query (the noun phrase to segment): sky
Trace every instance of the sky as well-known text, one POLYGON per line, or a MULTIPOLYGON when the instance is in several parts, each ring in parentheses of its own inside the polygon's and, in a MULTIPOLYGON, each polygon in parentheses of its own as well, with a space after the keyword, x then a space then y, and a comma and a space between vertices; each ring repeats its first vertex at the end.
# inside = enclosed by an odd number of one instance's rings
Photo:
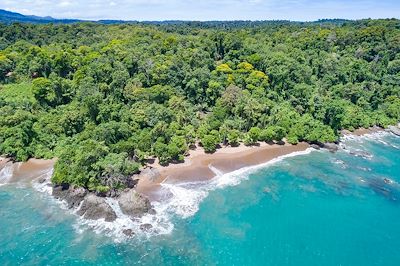
POLYGON ((199 0, 72 0, 0 0, 0 9, 18 12, 26 15, 49 16, 57 18, 70 18, 96 20, 100 19, 145 20, 199 20, 203 21, 210 20, 275 20, 279 19, 301 21, 312 21, 325 18, 341 18, 350 19, 373 18, 400 18, 400 0, 318 0, 199 0))

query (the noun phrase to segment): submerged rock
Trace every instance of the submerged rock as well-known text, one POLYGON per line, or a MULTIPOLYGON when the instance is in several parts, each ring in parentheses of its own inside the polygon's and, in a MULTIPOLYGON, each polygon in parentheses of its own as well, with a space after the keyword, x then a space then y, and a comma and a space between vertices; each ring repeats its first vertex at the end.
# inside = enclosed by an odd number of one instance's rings
POLYGON ((96 220, 104 218, 106 222, 111 222, 116 220, 117 216, 113 209, 107 203, 104 198, 100 197, 97 196, 93 194, 88 194, 84 199, 82 205, 78 211, 77 213, 85 218, 85 219, 96 220))
POLYGON ((124 234, 129 237, 131 237, 135 235, 135 234, 132 229, 125 229, 121 232, 124 234))
POLYGON ((152 229, 153 226, 150 224, 142 224, 141 226, 140 224, 140 229, 143 231, 147 231, 151 229, 152 229))
POLYGON ((355 151, 350 151, 349 154, 350 154, 357 157, 361 157, 365 159, 369 159, 373 157, 372 156, 369 152, 360 150, 353 150, 355 151))
POLYGON ((120 195, 118 199, 118 203, 120 207, 122 212, 127 215, 135 217, 139 217, 149 212, 152 208, 150 201, 144 196, 140 194, 134 190, 131 189, 124 192, 120 195))

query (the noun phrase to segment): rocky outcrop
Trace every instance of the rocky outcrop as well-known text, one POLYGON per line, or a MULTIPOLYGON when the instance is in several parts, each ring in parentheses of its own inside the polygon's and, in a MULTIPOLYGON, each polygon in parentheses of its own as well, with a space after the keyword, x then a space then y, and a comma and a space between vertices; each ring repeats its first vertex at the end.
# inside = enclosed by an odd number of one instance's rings
POLYGON ((317 144, 311 144, 310 146, 315 149, 318 150, 320 150, 321 146, 317 144))
POLYGON ((53 186, 52 195, 57 199, 58 199, 66 201, 68 205, 68 208, 77 208, 84 199, 87 194, 87 190, 83 188, 77 188, 67 185, 59 185, 54 187, 53 186))
MULTIPOLYGON (((117 216, 114 210, 106 201, 106 197, 100 196, 90 192, 83 188, 66 185, 58 185, 53 187, 52 194, 55 198, 66 202, 69 208, 73 208, 77 209, 77 214, 91 220, 103 219, 108 222, 116 221, 117 216)), ((124 214, 133 218, 136 217, 140 217, 146 213, 154 213, 150 201, 144 196, 138 193, 133 189, 128 189, 124 191, 113 191, 112 196, 117 197, 119 206, 124 214)))
POLYGON ((400 136, 400 128, 395 126, 390 126, 388 127, 388 131, 389 131, 394 134, 398 136, 400 136))
POLYGON ((122 212, 127 215, 133 217, 139 217, 149 212, 152 208, 150 201, 144 196, 132 189, 131 190, 127 190, 122 193, 119 197, 118 199, 118 203, 122 212))
POLYGON ((105 219, 105 221, 110 222, 115 221, 117 217, 115 212, 105 200, 105 199, 97 196, 93 194, 88 194, 85 198, 79 210, 78 209, 78 214, 82 216, 86 219, 95 220, 101 219, 105 219))
POLYGON ((339 147, 337 144, 333 143, 324 143, 322 146, 322 148, 326 149, 331 152, 335 152, 338 151, 339 147))

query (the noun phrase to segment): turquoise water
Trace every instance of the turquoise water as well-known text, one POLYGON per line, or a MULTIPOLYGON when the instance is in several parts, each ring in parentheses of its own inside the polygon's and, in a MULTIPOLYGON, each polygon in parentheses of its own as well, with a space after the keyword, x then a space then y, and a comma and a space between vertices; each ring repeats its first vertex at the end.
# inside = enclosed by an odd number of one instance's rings
POLYGON ((28 185, 8 185, 0 187, 0 263, 4 265, 166 265, 400 265, 400 138, 390 135, 375 135, 374 137, 345 140, 346 149, 334 154, 323 151, 314 151, 308 154, 289 158, 250 172, 239 172, 233 175, 220 177, 219 181, 206 184, 188 184, 171 190, 176 197, 168 206, 169 221, 175 228, 168 234, 155 235, 149 238, 140 237, 127 241, 123 241, 97 233, 80 225, 76 217, 63 209, 46 195, 38 192, 28 185))

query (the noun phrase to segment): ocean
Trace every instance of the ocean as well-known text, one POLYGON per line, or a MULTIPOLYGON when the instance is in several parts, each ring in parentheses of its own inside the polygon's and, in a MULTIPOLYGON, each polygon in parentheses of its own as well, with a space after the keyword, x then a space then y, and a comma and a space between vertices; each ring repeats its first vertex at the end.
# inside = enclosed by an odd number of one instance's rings
MULTIPOLYGON (((0 185, 0 265, 328 265, 400 265, 400 138, 388 133, 381 132, 360 137, 344 137, 339 152, 333 153, 323 150, 309 150, 280 158, 260 166, 244 169, 228 174, 223 174, 217 169, 212 170, 218 175, 211 181, 180 184, 164 184, 164 189, 174 197, 155 205, 158 214, 142 218, 141 222, 151 223, 154 227, 146 233, 140 233, 132 239, 124 239, 117 229, 118 225, 123 227, 125 222, 121 217, 112 229, 99 222, 86 223, 48 195, 41 186, 21 182, 0 185)), ((4 180, 6 172, 3 168, 1 174, 4 180)))

